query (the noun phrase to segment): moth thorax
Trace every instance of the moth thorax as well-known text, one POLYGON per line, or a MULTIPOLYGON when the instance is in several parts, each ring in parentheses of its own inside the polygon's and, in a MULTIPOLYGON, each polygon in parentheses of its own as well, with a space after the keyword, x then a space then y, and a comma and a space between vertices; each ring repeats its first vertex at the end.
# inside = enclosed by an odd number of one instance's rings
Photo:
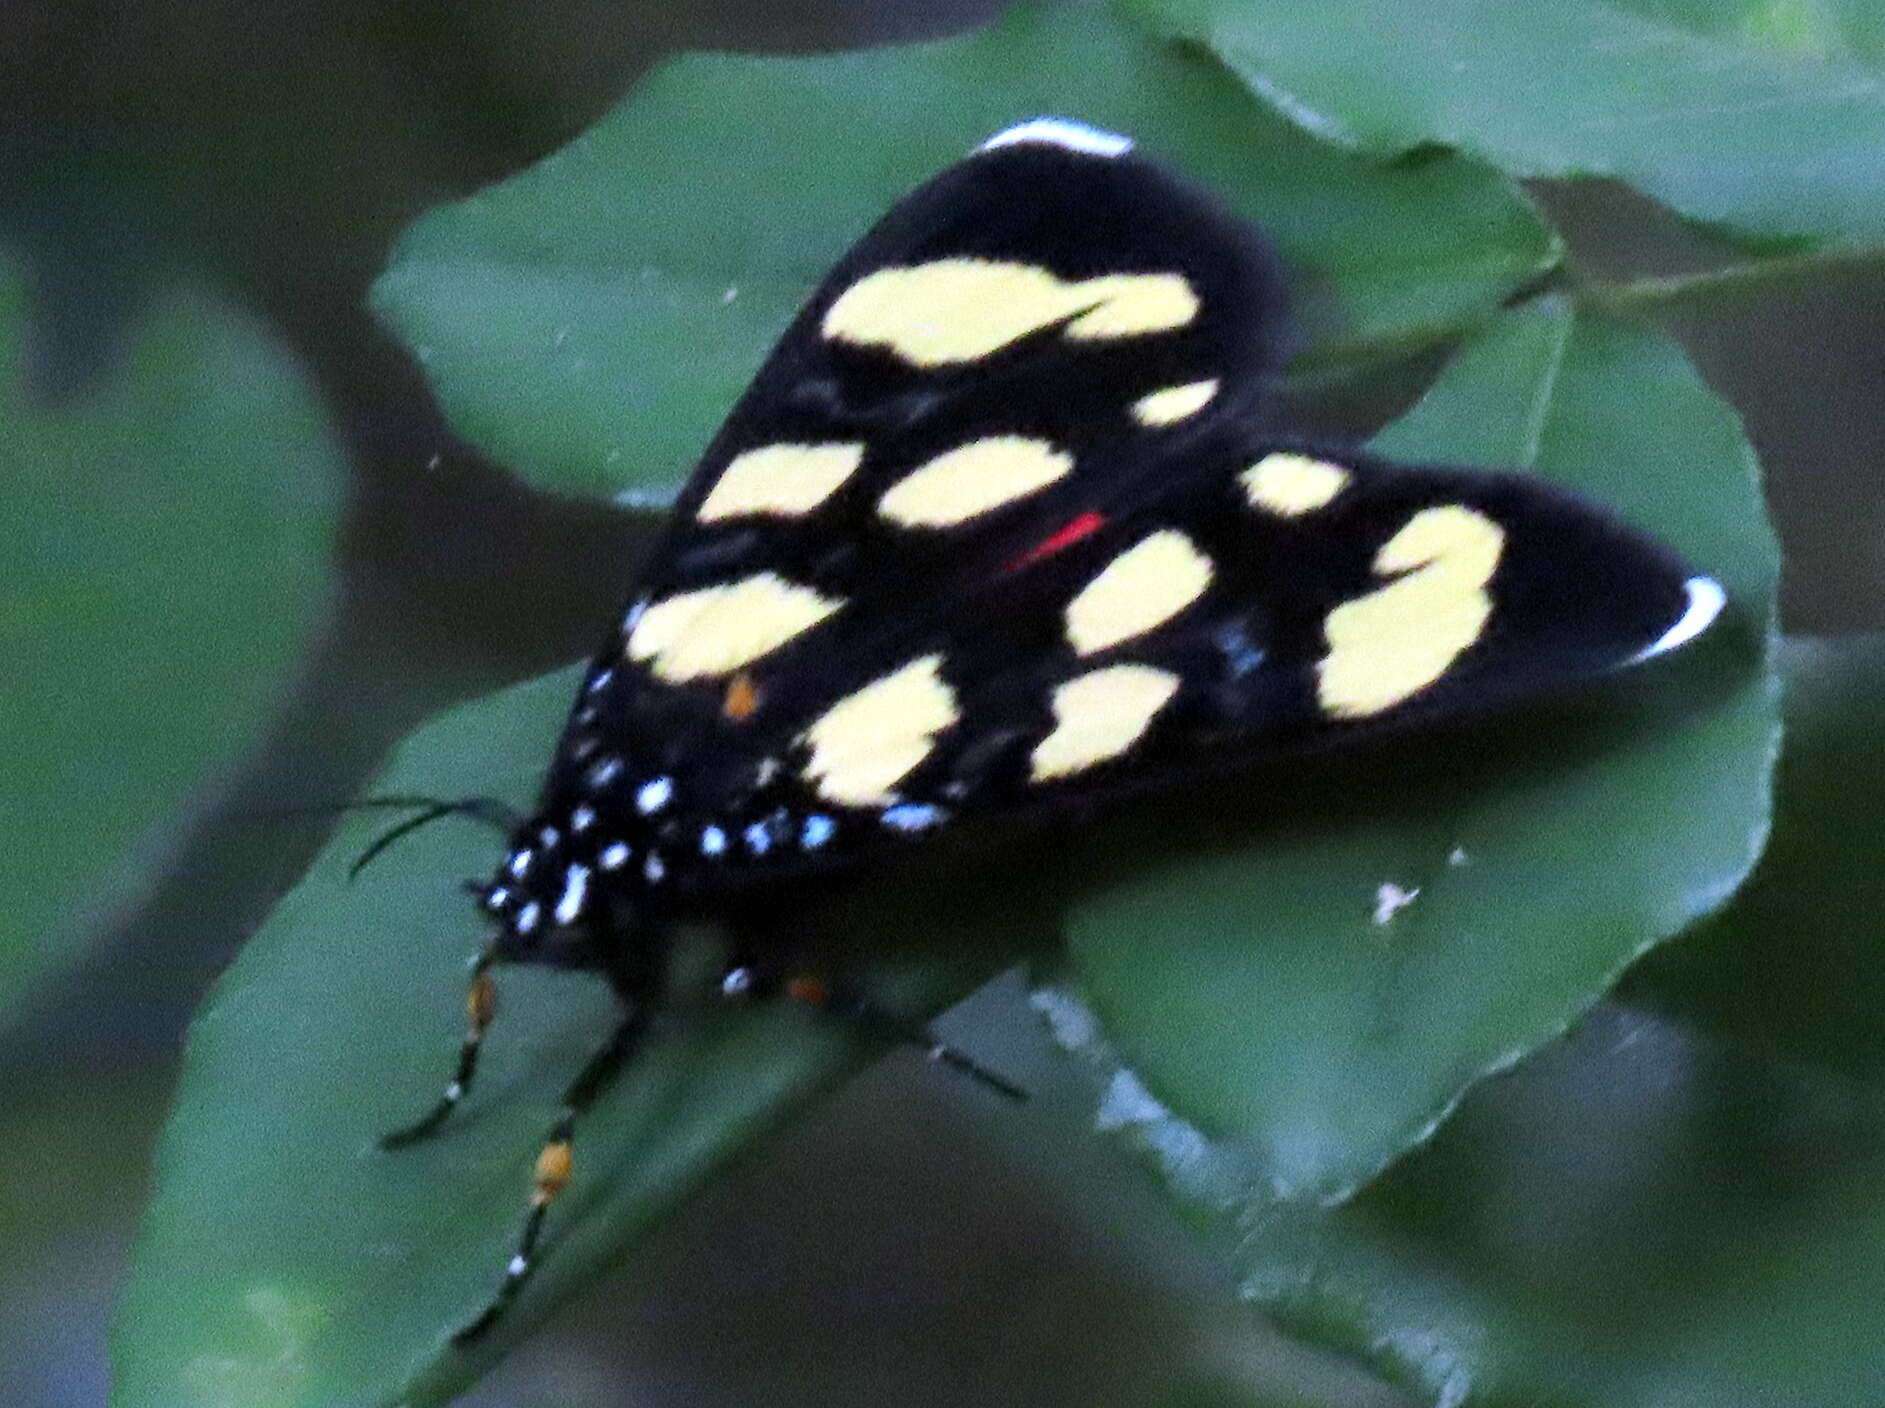
POLYGON ((621 888, 610 884, 609 866, 627 847, 598 835, 598 811, 592 803, 580 801, 557 812, 542 814, 516 832, 491 881, 480 891, 480 906, 497 925, 496 946, 501 956, 515 960, 553 963, 559 966, 589 966, 606 910, 612 909, 609 893, 621 888))

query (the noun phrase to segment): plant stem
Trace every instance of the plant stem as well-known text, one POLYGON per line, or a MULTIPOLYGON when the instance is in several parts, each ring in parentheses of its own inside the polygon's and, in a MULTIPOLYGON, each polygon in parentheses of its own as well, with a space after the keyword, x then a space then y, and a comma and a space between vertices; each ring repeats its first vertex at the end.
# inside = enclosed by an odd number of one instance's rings
POLYGON ((1579 295, 1581 300, 1611 309, 1632 309, 1677 301, 1696 295, 1760 290, 1814 274, 1863 269, 1872 266, 1885 267, 1885 252, 1875 247, 1840 247, 1752 260, 1694 273, 1643 278, 1614 284, 1592 286, 1579 295))

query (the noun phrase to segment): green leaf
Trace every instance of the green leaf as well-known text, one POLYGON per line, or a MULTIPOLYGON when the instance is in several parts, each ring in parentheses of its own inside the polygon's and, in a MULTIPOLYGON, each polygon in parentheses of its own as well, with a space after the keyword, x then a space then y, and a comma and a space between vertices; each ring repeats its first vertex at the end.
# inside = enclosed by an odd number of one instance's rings
POLYGON ((1642 5, 1638 14, 1601 0, 1436 0, 1416 7, 1366 0, 1303 7, 1283 0, 1121 0, 1120 7, 1203 42, 1275 108, 1327 139, 1382 154, 1434 142, 1465 151, 1526 177, 1610 176, 1620 178, 1685 215, 1767 242, 1877 246, 1885 236, 1885 174, 1875 156, 1885 143, 1885 90, 1872 70, 1849 59, 1815 53, 1800 41, 1800 21, 1750 40, 1697 32, 1673 20, 1673 5, 1642 5))
POLYGON ((1885 1009, 1885 947, 1878 916, 1885 913, 1885 852, 1876 813, 1885 782, 1885 638, 1793 640, 1785 647, 1787 743, 1778 771, 1774 835, 1750 882, 1721 913, 1632 972, 1624 996, 1777 1057, 1829 1066, 1874 1082, 1885 1072, 1885 1042, 1880 1035, 1879 1013, 1885 1009))
MULTIPOLYGON (((1150 1102, 1111 1101, 1114 1119, 1155 1160, 1182 1201, 1229 1248, 1247 1294, 1303 1337, 1348 1350, 1405 1386, 1449 1402, 1603 1408, 1758 1408, 1785 1402, 1852 1408, 1873 1404, 1885 1354, 1875 1326, 1885 1283, 1885 1092, 1877 1031, 1877 879, 1885 860, 1873 809, 1880 785, 1879 700, 1885 653, 1876 639, 1788 644, 1787 753, 1777 777, 1774 838, 1755 876, 1719 918, 1658 951, 1625 982, 1630 1002, 1655 1001, 1663 1014, 1603 1004, 1564 1040, 1471 1092, 1437 1136, 1339 1209, 1278 1206, 1233 1145, 1215 1144, 1150 1102)), ((1132 1081, 1074 1007, 1046 1000, 1087 1067, 1113 1088, 1132 1081)))
MULTIPOLYGON (((1340 1208, 1277 1204, 1232 1151, 1153 1107, 1117 1121, 1236 1268, 1242 1294, 1297 1336, 1347 1353, 1424 1401, 1500 1408, 1763 1408, 1791 1402, 1822 1408, 1871 1408, 1885 1361, 1877 1310, 1885 1285, 1885 1092, 1823 1071, 1772 1062, 1660 1019, 1606 1005, 1508 1075, 1476 1087, 1434 1139, 1340 1208)), ((1078 1047, 1101 1082, 1126 1080, 1100 1043, 1078 1047)))
POLYGON ((1341 759, 1315 758, 1299 773, 1246 785, 1272 814, 1242 845, 1159 822, 1130 834, 1092 872, 1131 878, 1077 908, 1070 923, 1070 970, 1138 1078, 1184 1119, 1229 1142, 1280 1198, 1341 1198, 1427 1134, 1466 1087, 1566 1029, 1634 957, 1720 903, 1748 872, 1766 835, 1777 704, 1763 665, 1777 566, 1746 443, 1732 413, 1706 390, 1678 349, 1655 333, 1547 301, 1508 319, 1468 348, 1412 413, 1379 441, 1392 455, 1526 467, 1615 505, 1624 516, 1661 534, 1723 582, 1741 614, 1676 661, 1616 681, 1615 697, 1530 709, 1516 719, 1341 759), (1380 904, 1388 885, 1414 899, 1398 909, 1380 904))
MULTIPOLYGON (((1353 1351, 1375 1369, 1416 1390, 1478 1404, 1747 1408, 1796 1401, 1822 1408, 1867 1408, 1885 1363, 1875 1321, 1885 1282, 1885 1072, 1878 1032, 1877 896, 1885 849, 1873 816, 1882 778, 1878 725, 1885 641, 1862 639, 1787 643, 1787 750, 1777 777, 1774 837, 1753 879, 1719 916, 1652 955, 1625 980, 1624 997, 1654 1014, 1607 1003, 1565 1040, 1472 1092, 1437 1137, 1337 1211, 1276 1207, 1230 1145, 1214 1144, 1148 1101, 1130 1108, 1132 1140, 1151 1153, 1190 1210, 1233 1246, 1246 1293, 1304 1337, 1353 1351)), ((1077 1010, 1053 996, 1043 1000, 1090 1070, 1112 1085, 1131 1081, 1077 1010)))
MULTIPOLYGON (((541 1270, 508 1315, 469 1354, 450 1349, 447 1337, 483 1305, 512 1249, 538 1145, 558 1111, 559 1092, 614 1022, 614 999, 595 975, 501 969, 501 1008, 472 1097, 436 1139, 394 1154, 378 1151, 374 1139, 425 1109, 447 1077, 462 1023, 464 962, 483 928, 458 883, 490 868, 491 838, 457 820, 420 830, 349 884, 346 870, 385 818, 347 826, 224 977, 194 1024, 178 1101, 158 1154, 154 1192, 112 1336, 115 1402, 266 1405, 446 1402, 598 1267, 616 1261, 703 1180, 856 1066, 864 1054, 850 1037, 795 1010, 670 1012, 643 1054, 578 1125, 575 1179, 552 1212, 541 1270)), ((566 671, 458 709, 413 735, 374 791, 459 797, 472 790, 527 803, 565 717, 578 676, 566 671)), ((930 1010, 987 975, 987 962, 960 947, 951 962, 882 962, 875 975, 904 1010, 930 1010)))
POLYGON ((26 391, 31 333, 24 275, 7 260, 0 267, 0 522, 0 658, 7 662, 0 767, 5 783, 0 842, 9 860, 6 916, 0 923, 0 1005, 141 896, 190 818, 184 810, 259 736, 323 607, 342 467, 318 402, 287 355, 256 326, 205 295, 175 288, 147 306, 121 339, 122 359, 69 404, 36 404, 26 391))
POLYGON ((1388 167, 1317 144, 1255 101, 1210 60, 1092 12, 1019 10, 997 28, 966 39, 818 58, 687 57, 656 70, 631 98, 576 143, 517 178, 424 218, 407 233, 373 293, 376 311, 424 361, 455 424, 504 465, 558 489, 665 496, 677 486, 786 323, 831 264, 900 195, 1008 123, 1049 111, 1134 134, 1145 150, 1212 188, 1236 210, 1267 225, 1290 267, 1312 356, 1327 359, 1429 340, 1484 319, 1514 287, 1556 262, 1557 245, 1513 186, 1481 166, 1449 157, 1388 167))
POLYGON ((1648 19, 1709 36, 1743 41, 1799 54, 1832 59, 1852 59, 1875 65, 1885 58, 1885 14, 1870 0, 1616 0, 1617 8, 1648 19))

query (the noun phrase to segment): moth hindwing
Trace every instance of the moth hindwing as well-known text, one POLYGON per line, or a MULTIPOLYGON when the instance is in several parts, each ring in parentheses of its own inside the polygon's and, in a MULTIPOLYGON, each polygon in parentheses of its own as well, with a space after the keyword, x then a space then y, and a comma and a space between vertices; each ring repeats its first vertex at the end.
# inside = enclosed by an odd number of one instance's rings
MULTIPOLYGON (((731 996, 782 994, 855 1019, 881 1036, 933 1044, 859 993, 803 969, 791 924, 794 897, 859 872, 900 847, 1001 816, 1047 813, 1272 755, 1540 692, 1666 651, 1700 633, 1724 603, 1719 586, 1604 510, 1530 477, 1392 464, 1352 449, 1313 445, 1264 424, 1262 399, 1288 337, 1281 274, 1262 235, 1110 134, 1047 118, 1003 133, 896 204, 815 290, 703 456, 615 631, 589 670, 532 818, 519 828, 481 900, 496 933, 474 976, 471 1032, 444 1100, 400 1140, 433 1130, 469 1087, 489 1011, 489 967, 503 961, 598 969, 621 998, 622 1024, 576 1082, 539 1163, 530 1221, 484 1326, 528 1276, 543 1211, 567 1177, 574 1116, 631 1056, 664 992, 668 923, 689 913, 724 918, 736 932, 722 987, 731 996)), ((1002 1084, 960 1054, 935 1047, 976 1076, 1002 1084)))

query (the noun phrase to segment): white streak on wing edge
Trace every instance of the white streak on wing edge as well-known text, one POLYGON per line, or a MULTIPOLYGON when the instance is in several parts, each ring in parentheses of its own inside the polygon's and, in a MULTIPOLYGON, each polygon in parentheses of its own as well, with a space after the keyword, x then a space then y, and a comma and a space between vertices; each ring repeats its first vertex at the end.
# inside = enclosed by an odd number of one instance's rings
POLYGON ((1036 142, 1057 145, 1071 150, 1107 157, 1117 157, 1131 150, 1133 144, 1130 138, 1063 118, 1043 117, 1016 124, 992 136, 974 150, 981 151, 1019 143, 1036 142))
POLYGON ((1711 578, 1696 575, 1685 583, 1690 601, 1686 611, 1660 638, 1633 657, 1629 663, 1634 663, 1674 650, 1695 638, 1716 619, 1726 602, 1725 590, 1711 578))

